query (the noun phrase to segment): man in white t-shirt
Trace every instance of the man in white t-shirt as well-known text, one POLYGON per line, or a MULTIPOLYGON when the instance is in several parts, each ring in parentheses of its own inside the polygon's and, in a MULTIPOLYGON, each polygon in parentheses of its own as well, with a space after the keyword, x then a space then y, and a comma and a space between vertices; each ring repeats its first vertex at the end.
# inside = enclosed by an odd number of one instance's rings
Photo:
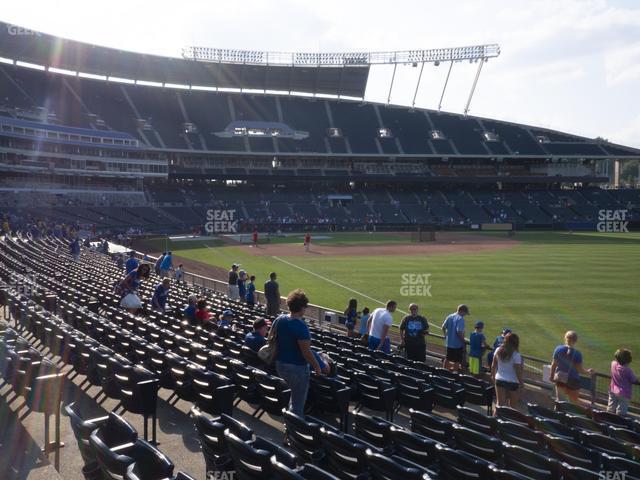
POLYGON ((380 350, 388 354, 390 353, 390 340, 388 336, 389 329, 393 323, 392 313, 395 312, 398 303, 394 301, 388 301, 385 308, 378 308, 373 311, 369 320, 369 327, 368 331, 369 335, 368 340, 368 345, 371 350, 380 350))

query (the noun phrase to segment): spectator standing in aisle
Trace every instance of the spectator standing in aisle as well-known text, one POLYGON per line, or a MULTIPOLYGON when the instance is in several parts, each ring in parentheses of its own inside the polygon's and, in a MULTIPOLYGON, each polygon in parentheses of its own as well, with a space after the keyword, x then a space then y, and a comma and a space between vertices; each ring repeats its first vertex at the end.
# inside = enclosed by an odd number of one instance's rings
POLYGON ((632 385, 640 383, 629 365, 633 359, 630 351, 626 349, 619 349, 615 352, 614 359, 611 364, 611 378, 607 411, 616 414, 626 416, 628 412, 629 403, 632 397, 632 385))
POLYGON ((256 300, 256 294, 255 281, 256 277, 253 275, 251 275, 249 280, 250 280, 249 284, 247 285, 246 298, 246 302, 248 306, 253 308, 255 306, 256 300))
POLYGON ((291 292, 287 298, 287 303, 289 314, 283 314, 276 319, 272 327, 276 329, 275 333, 277 346, 276 365, 277 374, 287 383, 291 391, 289 410, 298 415, 303 416, 310 378, 310 372, 307 364, 310 364, 317 375, 321 374, 321 368, 313 354, 310 347, 310 331, 304 319, 304 314, 308 304, 308 298, 302 290, 298 289, 291 292))
POLYGON ((495 384, 496 394, 496 407, 506 406, 517 409, 519 400, 520 392, 523 387, 523 361, 519 351, 519 338, 514 332, 506 335, 504 343, 496 350, 491 368, 492 374, 492 380, 495 384))
POLYGON ((486 338, 483 333, 484 323, 481 321, 477 321, 474 326, 474 332, 470 334, 469 347, 469 372, 474 375, 479 375, 482 368, 482 357, 483 353, 486 348, 486 338))
POLYGON ((280 312, 280 298, 279 285, 276 280, 277 276, 275 272, 271 272, 269 281, 265 282, 264 287, 264 293, 266 301, 267 315, 272 316, 277 316, 280 312))
POLYGON ((125 263, 125 269, 127 274, 129 273, 138 267, 140 263, 136 257, 135 255, 136 255, 135 251, 130 251, 129 253, 129 257, 125 263))
POLYGON ((168 276, 170 270, 173 269, 173 264, 172 253, 170 250, 164 257, 160 265, 160 275, 163 279, 164 278, 168 276))
POLYGON ((159 276, 161 271, 161 265, 164 259, 164 258, 167 254, 167 252, 163 252, 161 256, 158 257, 154 265, 154 269, 155 273, 159 276))
POLYGON ((501 335, 497 336, 494 342, 493 346, 493 350, 488 353, 487 356, 487 363, 490 367, 492 365, 493 357, 495 350, 503 343, 505 338, 507 334, 512 333, 512 330, 509 328, 504 328, 502 331, 501 335))
POLYGON ((178 283, 182 283, 184 278, 184 271, 183 264, 179 264, 178 268, 176 269, 174 273, 175 279, 178 283))
POLYGON ((593 370, 584 368, 582 353, 575 348, 578 338, 576 331, 567 331, 565 334, 565 344, 559 346, 554 350, 550 373, 550 377, 556 386, 556 400, 568 400, 573 403, 579 403, 580 378, 580 374, 591 374, 593 370))
POLYGON ((367 307, 365 307, 362 312, 360 319, 359 333, 361 337, 366 334, 368 334, 368 331, 369 327, 368 323, 370 316, 370 309, 367 307))
POLYGON ((385 353, 390 354, 390 340, 388 334, 389 330, 393 323, 392 313, 397 309, 397 302, 390 300, 387 303, 385 308, 378 308, 373 311, 369 320, 369 331, 368 346, 372 351, 380 350, 385 353))
POLYGON ((464 362, 465 345, 465 324, 464 317, 470 313, 467 305, 462 304, 458 306, 456 313, 449 314, 442 324, 442 330, 445 336, 446 356, 443 364, 444 368, 455 372, 459 372, 464 362))
POLYGON ((239 300, 243 302, 245 301, 246 293, 246 283, 247 275, 245 271, 244 270, 240 270, 238 274, 238 280, 237 280, 239 300))
POLYGON ((69 248, 74 262, 79 262, 80 258, 81 248, 79 239, 77 237, 72 240, 72 241, 69 248))
POLYGON ((235 300, 239 299, 238 282, 238 264, 233 264, 230 271, 228 273, 228 295, 230 299, 235 300))
POLYGON ((405 316, 402 320, 400 326, 401 345, 405 346, 407 358, 410 360, 425 362, 426 360, 426 338, 429 328, 428 320, 424 317, 418 314, 418 305, 411 303, 409 307, 410 314, 405 316))
POLYGON ((357 307, 357 299, 350 299, 347 307, 344 312, 344 316, 346 317, 345 324, 346 329, 349 337, 354 337, 355 335, 354 331, 358 316, 357 307))

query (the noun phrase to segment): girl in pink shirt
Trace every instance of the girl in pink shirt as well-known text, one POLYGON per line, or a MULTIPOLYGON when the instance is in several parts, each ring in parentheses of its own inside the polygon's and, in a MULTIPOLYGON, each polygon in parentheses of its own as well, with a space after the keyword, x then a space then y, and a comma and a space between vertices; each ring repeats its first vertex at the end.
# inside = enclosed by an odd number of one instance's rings
POLYGON ((626 415, 632 395, 632 384, 639 383, 637 378, 629 366, 632 360, 631 352, 626 349, 618 349, 614 356, 615 360, 611 364, 611 379, 608 406, 607 411, 621 415, 626 415))

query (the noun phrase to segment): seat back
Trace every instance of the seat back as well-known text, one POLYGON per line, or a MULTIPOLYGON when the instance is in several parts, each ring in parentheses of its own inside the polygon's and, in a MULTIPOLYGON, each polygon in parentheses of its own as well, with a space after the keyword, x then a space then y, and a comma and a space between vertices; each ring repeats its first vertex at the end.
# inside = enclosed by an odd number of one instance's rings
POLYGON ((399 457, 390 457, 377 453, 367 451, 366 457, 371 477, 375 480, 393 480, 397 479, 410 480, 429 480, 430 478, 426 470, 417 465, 413 465, 399 457))
POLYGON ((467 452, 478 457, 495 463, 501 456, 502 448, 502 443, 498 439, 464 427, 457 424, 452 425, 456 448, 467 452))
POLYGON ((463 452, 439 445, 436 447, 440 467, 439 478, 443 480, 482 480, 488 477, 489 464, 463 452))
POLYGON ((529 428, 533 428, 533 418, 530 416, 510 407, 502 406, 496 408, 496 417, 510 422, 517 423, 529 428))
POLYGON ((495 417, 488 416, 467 407, 459 406, 458 405, 457 410, 458 415, 457 418, 459 424, 466 427, 488 435, 494 435, 496 431, 496 421, 495 417))
POLYGON ((452 441, 453 431, 452 422, 450 421, 425 412, 410 409, 410 425, 411 431, 418 433, 432 439, 445 444, 452 441))
POLYGON ((521 424, 498 419, 496 424, 497 430, 497 436, 503 441, 513 445, 517 445, 534 451, 538 451, 544 447, 544 441, 542 433, 531 429, 521 424))
POLYGON ((559 437, 554 437, 550 435, 545 435, 545 440, 548 449, 551 455, 563 462, 569 463, 570 465, 582 467, 588 469, 598 469, 600 466, 600 456, 598 452, 592 449, 583 446, 576 442, 559 437))
POLYGON ((407 459, 425 468, 430 468, 436 463, 436 441, 405 429, 394 426, 390 428, 390 432, 394 453, 399 456, 407 459))
POLYGON ((391 438, 390 429, 393 425, 393 424, 377 416, 371 416, 361 412, 356 412, 353 414, 354 424, 354 434, 358 437, 380 449, 385 449, 391 445, 391 438))
POLYGON ((360 475, 365 472, 367 467, 366 454, 367 446, 359 441, 355 438, 347 435, 342 435, 331 430, 321 429, 321 434, 322 446, 326 453, 326 464, 329 471, 341 478, 347 478, 356 479, 360 475))
POLYGON ((599 472, 597 472, 576 466, 572 466, 566 463, 562 463, 560 469, 563 480, 600 480, 605 477, 599 472))
POLYGON ((89 440, 91 433, 97 429, 108 420, 108 416, 99 417, 85 420, 79 414, 78 409, 75 403, 70 403, 65 407, 65 411, 68 417, 82 457, 86 465, 96 460, 95 454, 90 445, 89 440))
POLYGON ((289 446, 297 455, 307 462, 318 463, 324 456, 324 452, 321 447, 320 425, 303 418, 288 410, 283 410, 284 424, 289 446))
POLYGON ((559 478, 559 463, 545 455, 539 454, 527 449, 518 446, 510 445, 503 445, 503 459, 505 467, 510 470, 513 470, 528 477, 543 480, 550 480, 559 478))

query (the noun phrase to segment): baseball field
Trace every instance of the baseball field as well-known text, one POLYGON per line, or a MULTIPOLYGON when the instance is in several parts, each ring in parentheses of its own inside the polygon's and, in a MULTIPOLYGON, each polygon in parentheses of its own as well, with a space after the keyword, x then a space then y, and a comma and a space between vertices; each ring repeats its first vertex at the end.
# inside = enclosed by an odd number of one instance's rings
MULTIPOLYGON (((373 310, 390 298, 399 301, 399 310, 406 311, 409 303, 416 302, 437 333, 444 317, 460 303, 469 304, 468 330, 477 319, 485 322, 485 335, 491 342, 503 327, 510 327, 521 336, 521 352, 547 359, 567 329, 573 329, 579 332, 579 348, 584 352, 585 366, 606 372, 614 351, 624 345, 640 356, 640 338, 634 329, 640 319, 640 233, 611 234, 555 232, 519 232, 511 238, 504 234, 443 232, 434 243, 412 243, 409 235, 402 233, 326 233, 313 235, 310 253, 304 252, 302 234, 272 238, 256 247, 240 242, 238 237, 215 239, 199 238, 179 240, 155 239, 135 246, 153 255, 166 249, 172 250, 178 263, 183 262, 188 271, 224 280, 232 263, 239 263, 247 273, 256 275, 259 291, 271 271, 277 271, 282 295, 294 288, 304 288, 313 303, 341 310, 345 308, 350 298, 357 298, 359 311, 366 306, 373 310)), ((399 323, 402 313, 397 312, 394 319, 399 323)))

